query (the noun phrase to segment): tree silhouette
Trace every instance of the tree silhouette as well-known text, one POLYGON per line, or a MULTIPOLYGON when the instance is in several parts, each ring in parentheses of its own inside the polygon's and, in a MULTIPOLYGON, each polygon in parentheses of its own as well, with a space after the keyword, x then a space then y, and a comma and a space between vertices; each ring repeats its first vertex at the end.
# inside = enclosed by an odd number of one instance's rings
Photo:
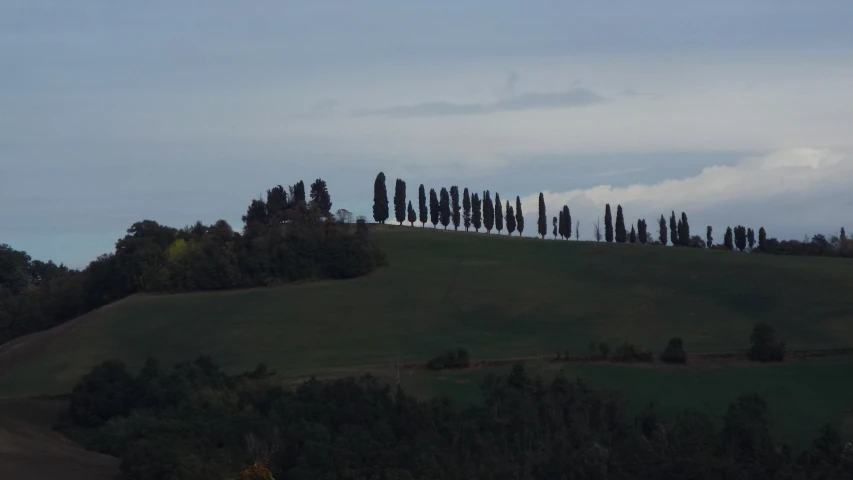
POLYGON ((435 190, 431 188, 430 191, 430 202, 429 206, 430 210, 430 220, 435 229, 439 222, 440 214, 440 210, 439 201, 437 196, 435 190))
POLYGON ((472 224, 474 227, 477 234, 482 225, 482 201, 479 197, 477 193, 474 193, 472 197, 472 224))
POLYGON ((566 204, 563 208, 563 212, 565 219, 565 235, 567 240, 570 240, 572 235, 572 219, 569 208, 566 204))
POLYGON ((416 213, 412 205, 412 201, 408 201, 408 221, 410 222, 410 226, 413 226, 413 222, 417 220, 416 213))
POLYGON ((747 243, 747 234, 746 229, 743 225, 738 225, 734 230, 735 245, 739 251, 743 251, 746 247, 747 243))
POLYGON ((310 194, 312 203, 314 205, 318 208, 323 215, 330 215, 332 204, 326 182, 318 177, 311 186, 310 194))
POLYGON ((443 187, 440 192, 439 208, 440 216, 440 221, 446 231, 448 225, 450 224, 451 218, 450 200, 449 195, 447 189, 443 187))
MULTIPOLYGON (((306 203, 306 197, 304 181, 300 180, 297 183, 290 187, 291 197, 293 201, 295 206, 306 203)), ((384 174, 379 173, 382 175, 382 184, 384 190, 384 185, 385 179, 384 174)), ((386 198, 386 208, 385 206, 386 217, 387 219, 387 196, 386 198)))
POLYGON ((406 182, 398 178, 395 185, 395 194, 393 200, 394 203, 395 217, 401 226, 404 220, 405 222, 406 192, 406 182))
POLYGON ((558 227, 557 229, 561 239, 564 239, 565 237, 566 219, 565 218, 564 211, 561 209, 559 212, 558 227))
POLYGON ((668 236, 666 221, 662 214, 659 221, 659 240, 662 245, 667 246, 668 236))
POLYGON ((576 223, 574 231, 575 235, 576 241, 579 241, 579 230, 580 224, 579 220, 576 220, 576 223))
POLYGON ((520 236, 523 234, 524 226, 525 226, 523 213, 522 210, 522 206, 519 195, 516 199, 516 205, 515 214, 516 218, 517 230, 520 236))
POLYGON ((378 223, 383 223, 387 220, 389 213, 385 174, 381 171, 377 176, 374 185, 374 193, 373 214, 374 220, 378 223))
POLYGON ((539 205, 538 228, 538 232, 543 240, 547 232, 547 220, 545 204, 544 200, 544 196, 542 192, 540 192, 539 197, 539 205))
POLYGON ((419 188, 419 220, 422 224, 423 228, 428 220, 428 212, 426 198, 426 194, 425 189, 422 183, 419 188))
POLYGON ((675 246, 680 245, 679 238, 679 232, 676 217, 673 210, 671 215, 669 229, 670 227, 670 233, 671 243, 675 246))
POLYGON ((625 243, 627 240, 627 233, 625 224, 624 220, 623 211, 621 205, 617 205, 617 212, 615 228, 615 238, 616 242, 621 243, 625 243))
POLYGON ((690 246, 691 240, 690 230, 686 213, 682 212, 681 217, 681 221, 678 232, 678 236, 682 246, 690 246))
POLYGON ((506 201, 506 225, 508 233, 511 236, 516 229, 516 220, 512 206, 509 203, 509 201, 506 201))
POLYGON ((504 217, 502 209, 503 208, 501 203, 500 198, 498 193, 496 193, 495 200, 495 227, 499 235, 503 229, 504 225, 504 217))
POLYGON ((454 226, 454 230, 458 230, 460 224, 461 216, 460 212, 461 212, 460 204, 459 191, 458 186, 453 186, 450 188, 451 206, 451 212, 452 222, 454 226))
POLYGON ((638 242, 637 235, 637 234, 633 225, 632 226, 632 227, 629 238, 630 239, 630 243, 634 244, 638 242))
POLYGON ((755 244, 755 233, 753 229, 752 228, 748 228, 747 233, 747 242, 748 240, 749 249, 752 250, 755 244))
POLYGON ((483 195, 483 223, 485 228, 489 234, 494 227, 494 205, 491 198, 490 193, 487 189, 483 195))
POLYGON ((764 251, 765 251, 767 238, 766 233, 764 227, 760 227, 758 236, 758 240, 759 250, 764 251))
POLYGON ((728 227, 725 233, 724 238, 724 244, 726 248, 726 249, 731 250, 730 251, 734 249, 734 247, 733 232, 731 227, 728 227))
POLYGON ((706 244, 709 249, 713 247, 713 237, 712 235, 713 231, 712 226, 708 225, 706 229, 706 244))
POLYGON ((648 237, 647 225, 645 219, 639 219, 637 223, 637 231, 638 239, 639 243, 643 244, 647 243, 648 237))
POLYGON ((614 238, 613 224, 611 210, 609 203, 607 203, 605 211, 605 240, 609 243, 613 242, 614 238))
POLYGON ((600 224, 600 218, 599 216, 596 223, 591 225, 593 225, 594 233, 594 237, 597 242, 600 242, 602 238, 600 224))
POLYGON ((558 234, 558 218, 553 216, 552 221, 552 231, 555 241, 558 234))
POLYGON ((465 188, 463 194, 463 224, 467 233, 471 225, 471 211, 472 207, 469 193, 468 188, 465 188))

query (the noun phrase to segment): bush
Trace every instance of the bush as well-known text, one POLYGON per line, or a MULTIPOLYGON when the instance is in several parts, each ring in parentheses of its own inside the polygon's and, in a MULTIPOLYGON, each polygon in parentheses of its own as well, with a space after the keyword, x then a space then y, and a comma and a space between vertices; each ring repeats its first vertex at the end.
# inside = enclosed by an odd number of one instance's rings
POLYGON ((623 362, 649 362, 653 361, 653 356, 651 352, 639 350, 632 344, 624 343, 618 346, 612 358, 614 361, 623 362))
POLYGON ((469 353, 464 348, 459 348, 455 350, 449 350, 441 355, 429 361, 426 367, 432 370, 439 370, 457 368, 467 368, 470 364, 469 353))
POLYGON ((661 361, 668 363, 686 363, 687 358, 687 354, 683 348, 683 343, 681 337, 674 337, 669 340, 669 342, 660 357, 661 361))
POLYGON ((778 342, 775 337, 775 332, 772 326, 765 322, 761 322, 756 324, 751 335, 752 346, 748 354, 749 359, 755 361, 780 361, 784 360, 784 352, 785 346, 784 342, 778 342))

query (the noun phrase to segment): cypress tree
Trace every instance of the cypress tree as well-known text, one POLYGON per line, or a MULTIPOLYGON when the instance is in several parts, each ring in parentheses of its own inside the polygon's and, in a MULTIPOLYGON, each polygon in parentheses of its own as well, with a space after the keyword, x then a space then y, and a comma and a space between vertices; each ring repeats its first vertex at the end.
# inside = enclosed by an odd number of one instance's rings
POLYGON ((515 213, 517 228, 516 228, 520 236, 523 234, 524 226, 524 218, 522 210, 522 205, 520 201, 520 197, 517 195, 516 202, 516 206, 515 213))
POLYGON ((494 205, 491 198, 490 193, 487 189, 483 195, 483 223, 485 228, 489 234, 494 227, 494 205))
POLYGON ((563 239, 565 238, 565 218, 564 211, 561 209, 559 212, 558 226, 557 230, 562 240, 563 239))
POLYGON ((765 227, 760 227, 758 236, 758 240, 759 250, 764 251, 766 251, 766 239, 767 241, 766 232, 764 228, 765 227))
POLYGON ((563 212, 565 219, 565 226, 566 224, 565 235, 567 240, 571 239, 572 233, 572 219, 569 207, 565 204, 563 208, 563 212))
POLYGON ((471 225, 471 214, 472 204, 468 188, 465 188, 463 194, 463 224, 467 233, 471 225))
MULTIPOLYGON (((373 214, 374 220, 378 223, 383 223, 387 220, 389 212, 388 201, 385 178, 385 174, 381 171, 377 176, 374 185, 374 193, 373 214)), ((303 189, 303 194, 302 201, 304 201, 304 186, 303 189)), ((298 202, 298 198, 294 195, 294 199, 298 202)))
POLYGON ((413 226, 413 222, 417 220, 416 213, 412 205, 412 201, 408 201, 408 221, 410 222, 410 226, 413 226))
MULTIPOLYGON (((331 210, 332 204, 326 182, 318 177, 311 186, 310 196, 313 204, 325 215, 329 215, 331 210)), ((304 193, 304 183, 302 187, 304 193)))
POLYGON ((430 210, 430 220, 435 229, 439 222, 440 214, 439 200, 434 189, 430 188, 430 205, 429 203, 430 210))
POLYGON ((447 189, 443 187, 440 192, 439 208, 440 216, 440 221, 444 228, 445 231, 451 220, 450 200, 449 195, 447 189))
POLYGON ((847 249, 847 240, 846 232, 844 227, 841 227, 840 231, 839 240, 839 249, 844 253, 847 249))
POLYGON ((623 211, 621 205, 617 205, 617 213, 615 229, 615 238, 616 242, 621 243, 625 243, 627 240, 627 233, 625 224, 624 220, 623 211))
POLYGON ((680 245, 679 238, 679 231, 677 225, 676 216, 673 210, 671 215, 669 229, 670 227, 670 233, 671 243, 675 246, 680 245))
POLYGON ((452 222, 454 226, 454 230, 458 230, 460 224, 461 216, 460 212, 461 212, 460 204, 459 191, 458 186, 452 186, 450 190, 451 203, 452 213, 452 222))
POLYGON ((743 225, 738 225, 734 230, 735 245, 739 251, 743 251, 746 247, 747 243, 747 238, 746 229, 743 225))
POLYGON ((477 234, 482 225, 482 202, 477 193, 474 193, 472 197, 472 224, 474 227, 477 234))
POLYGON ((539 199, 539 207, 538 228, 538 232, 543 240, 547 232, 547 220, 545 204, 544 200, 544 196, 542 192, 540 192, 539 199))
MULTIPOLYGON (((290 189, 292 198, 295 206, 306 203, 306 198, 304 181, 300 180, 294 185, 290 189)), ((380 171, 380 175, 382 175, 382 187, 384 192, 385 179, 384 175, 380 171)), ((387 194, 385 198, 386 201, 385 205, 386 219, 387 217, 387 194)))
POLYGON ((393 201, 394 203, 395 217, 401 226, 403 221, 405 221, 406 193, 406 184, 403 180, 398 178, 395 185, 395 193, 393 201))
MULTIPOLYGON (((681 219, 679 218, 677 221, 677 231, 680 232, 683 230, 683 224, 681 219)), ((679 236, 679 243, 678 245, 680 246, 682 241, 683 241, 680 235, 679 236)))
POLYGON ((687 217, 686 213, 682 212, 680 226, 678 232, 678 236, 682 246, 690 246, 691 239, 689 226, 687 217))
POLYGON ((643 244, 647 243, 647 225, 645 219, 638 220, 637 231, 638 239, 639 243, 643 244))
POLYGON ((504 218, 501 201, 498 193, 496 193, 495 200, 495 227, 499 235, 503 229, 504 225, 504 218))
POLYGON ((506 224, 508 235, 512 235, 516 228, 516 221, 513 209, 507 200, 506 205, 506 224))
POLYGON ((558 218, 553 216, 552 221, 552 231, 555 241, 558 234, 558 218))
POLYGON ((614 236, 613 228, 613 224, 611 210, 609 203, 606 204, 605 217, 605 240, 609 243, 613 242, 614 236))
POLYGON ((423 228, 428 220, 428 213, 426 199, 426 194, 425 189, 422 183, 419 188, 419 221, 421 221, 423 228))
POLYGON ((659 240, 662 245, 667 246, 668 236, 666 221, 662 214, 659 221, 659 240))
POLYGON ((637 243, 638 239, 637 238, 637 234, 633 225, 630 233, 630 243, 634 244, 637 243))
POLYGON ((712 226, 708 225, 706 229, 706 245, 709 249, 713 247, 713 237, 712 235, 713 231, 712 226))
POLYGON ((749 228, 748 227, 747 234, 747 239, 750 251, 751 250, 752 250, 755 244, 755 233, 753 229, 749 228))
POLYGON ((731 227, 728 227, 725 233, 724 238, 724 244, 726 248, 727 249, 731 251, 735 248, 734 247, 733 232, 731 227))

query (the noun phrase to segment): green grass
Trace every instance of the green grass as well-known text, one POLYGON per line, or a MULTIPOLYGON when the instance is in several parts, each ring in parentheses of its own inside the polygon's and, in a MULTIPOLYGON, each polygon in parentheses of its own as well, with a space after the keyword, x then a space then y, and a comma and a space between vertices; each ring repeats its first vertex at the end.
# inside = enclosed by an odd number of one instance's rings
POLYGON ((94 363, 117 356, 136 366, 150 355, 169 363, 209 354, 229 371, 247 369, 262 361, 285 375, 301 375, 361 364, 388 364, 399 356, 404 361, 425 361, 449 347, 465 346, 475 359, 549 354, 559 351, 584 352, 590 340, 607 341, 613 346, 624 340, 659 352, 672 335, 682 336, 689 351, 714 351, 746 348, 750 330, 757 320, 769 320, 791 347, 853 347, 853 261, 835 259, 767 256, 646 246, 546 241, 426 230, 385 228, 371 233, 387 253, 391 265, 365 278, 233 292, 134 297, 96 312, 77 328, 58 337, 47 350, 0 372, 0 396, 66 392, 94 363))

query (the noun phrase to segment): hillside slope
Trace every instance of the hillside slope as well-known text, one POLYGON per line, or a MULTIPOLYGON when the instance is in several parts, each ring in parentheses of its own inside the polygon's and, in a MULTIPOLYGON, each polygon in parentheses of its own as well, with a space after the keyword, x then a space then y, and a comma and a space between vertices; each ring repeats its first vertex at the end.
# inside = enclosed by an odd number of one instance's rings
MULTIPOLYGON (((548 241, 415 229, 386 227, 371 234, 387 253, 391 266, 363 278, 242 291, 133 297, 90 315, 85 321, 55 337, 41 353, 4 362, 0 351, 0 396, 64 392, 95 363, 115 356, 137 365, 150 355, 169 363, 207 354, 229 370, 248 369, 259 361, 284 374, 302 375, 330 368, 408 360, 425 360, 449 346, 464 345, 475 357, 490 358, 545 354, 567 350, 584 353, 590 341, 629 342, 658 351, 671 336, 681 335, 690 351, 746 349, 752 325, 762 319, 774 324, 780 338, 797 348, 853 346, 853 262, 837 259, 767 256, 718 251, 584 242, 548 241)), ((17 348, 25 348, 26 337, 17 348)))

